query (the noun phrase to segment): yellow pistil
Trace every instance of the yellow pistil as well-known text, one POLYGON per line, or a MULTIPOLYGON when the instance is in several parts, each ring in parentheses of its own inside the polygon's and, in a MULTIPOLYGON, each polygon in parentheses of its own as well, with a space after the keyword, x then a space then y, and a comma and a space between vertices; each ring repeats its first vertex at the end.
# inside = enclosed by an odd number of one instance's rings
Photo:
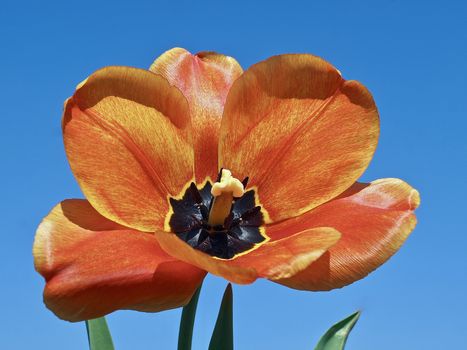
POLYGON ((211 191, 211 193, 214 198, 209 216, 208 225, 214 226, 223 225, 225 220, 230 213, 234 197, 241 197, 244 193, 244 187, 241 181, 233 177, 231 172, 226 169, 222 169, 220 181, 213 184, 211 191))

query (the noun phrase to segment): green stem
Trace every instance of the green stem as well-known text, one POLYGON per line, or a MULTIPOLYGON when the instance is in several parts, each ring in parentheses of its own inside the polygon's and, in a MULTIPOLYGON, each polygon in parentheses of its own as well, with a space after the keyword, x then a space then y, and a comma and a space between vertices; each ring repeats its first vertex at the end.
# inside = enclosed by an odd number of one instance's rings
POLYGON ((178 350, 191 350, 192 346, 192 342, 193 330, 196 312, 199 297, 202 285, 200 285, 192 297, 189 303, 185 306, 183 308, 180 324, 178 343, 178 350))
POLYGON ((114 350, 114 347, 111 335, 106 322, 105 317, 101 317, 101 318, 89 320, 86 321, 86 330, 87 330, 89 346, 90 350, 114 350))
POLYGON ((209 346, 209 350, 233 350, 233 296, 232 287, 230 283, 229 283, 224 293, 219 312, 218 316, 211 339, 209 346))

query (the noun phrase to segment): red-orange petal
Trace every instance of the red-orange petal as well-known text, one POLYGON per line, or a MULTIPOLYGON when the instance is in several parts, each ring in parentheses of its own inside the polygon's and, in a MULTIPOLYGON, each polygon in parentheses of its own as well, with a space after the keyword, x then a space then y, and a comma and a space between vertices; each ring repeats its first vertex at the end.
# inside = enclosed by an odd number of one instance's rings
POLYGON ((345 81, 334 67, 320 58, 310 55, 298 54, 276 56, 252 66, 234 83, 227 97, 220 132, 219 166, 230 169, 237 178, 250 177, 250 186, 256 186, 260 201, 268 212, 270 220, 277 221, 299 215, 337 196, 356 181, 366 168, 375 150, 379 133, 379 118, 372 96, 364 86, 355 81, 345 81))
POLYGON ((119 309, 130 309, 155 312, 178 307, 187 303, 205 276, 204 271, 171 257, 161 249, 154 235, 128 229, 106 219, 95 211, 86 200, 66 200, 55 207, 44 219, 37 230, 33 250, 36 270, 45 278, 44 302, 58 317, 70 321, 78 321, 100 317, 119 309))
POLYGON ((321 257, 304 270, 288 278, 275 281, 295 289, 314 290, 328 290, 345 286, 364 277, 388 260, 401 246, 416 225, 416 218, 413 212, 419 205, 420 199, 417 191, 401 180, 395 179, 381 179, 368 184, 356 184, 337 199, 331 201, 300 216, 271 226, 267 228, 267 234, 276 239, 282 238, 299 231, 309 228, 325 226, 333 227, 342 234, 342 238, 321 257))
POLYGON ((197 182, 202 183, 207 176, 215 180, 218 168, 218 142, 220 122, 227 94, 232 84, 242 74, 242 68, 234 58, 213 52, 201 52, 194 55, 182 48, 174 48, 164 53, 151 65, 150 70, 165 77, 168 81, 182 91, 188 100, 192 118, 195 159, 195 171, 197 182))
POLYGON ((286 238, 265 243, 255 249, 228 260, 221 259, 213 257, 191 247, 173 234, 164 232, 156 232, 156 236, 162 248, 174 257, 205 270, 215 275, 220 276, 232 282, 240 284, 248 284, 253 282, 259 277, 275 279, 289 277, 300 271, 317 259, 339 240, 340 234, 335 229, 324 227, 308 229, 286 238))
POLYGON ((185 184, 193 179, 194 158, 191 137, 191 126, 188 103, 182 93, 170 84, 162 77, 145 70, 126 67, 107 67, 96 72, 78 86, 76 93, 66 102, 63 120, 64 144, 71 168, 85 196, 99 213, 111 220, 141 231, 152 231, 162 228, 169 208, 167 195, 176 195, 182 190, 185 184))

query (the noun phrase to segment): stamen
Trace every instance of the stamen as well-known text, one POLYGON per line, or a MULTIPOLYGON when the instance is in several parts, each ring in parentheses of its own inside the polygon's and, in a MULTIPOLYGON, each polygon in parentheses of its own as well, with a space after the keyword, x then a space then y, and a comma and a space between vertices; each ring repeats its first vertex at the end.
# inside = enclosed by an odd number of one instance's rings
POLYGON ((244 193, 244 187, 241 181, 233 177, 231 172, 226 169, 221 169, 220 180, 213 185, 211 191, 212 196, 214 197, 210 211, 208 223, 213 226, 220 225, 224 225, 224 221, 230 214, 234 197, 241 197, 244 193))
POLYGON ((251 209, 248 210, 241 215, 241 217, 243 220, 247 220, 252 217, 256 216, 261 210, 261 208, 260 206, 256 206, 251 209))
POLYGON ((194 203, 201 204, 202 202, 202 198, 199 192, 199 191, 194 183, 192 182, 190 185, 189 189, 193 198, 193 200, 196 202, 194 203))

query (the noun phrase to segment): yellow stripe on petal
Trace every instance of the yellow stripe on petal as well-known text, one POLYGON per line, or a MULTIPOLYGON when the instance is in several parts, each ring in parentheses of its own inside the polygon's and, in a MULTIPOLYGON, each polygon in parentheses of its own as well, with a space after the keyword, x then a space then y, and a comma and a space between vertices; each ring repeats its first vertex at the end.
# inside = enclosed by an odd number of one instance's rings
POLYGON ((283 239, 259 244, 255 248, 230 259, 221 259, 211 256, 189 246, 174 234, 156 232, 156 237, 163 249, 169 254, 181 260, 238 284, 250 284, 258 278, 264 278, 277 279, 289 277, 303 270, 316 260, 338 241, 341 234, 332 228, 321 227, 303 231, 283 239))
POLYGON ((335 68, 320 58, 310 55, 297 54, 276 56, 252 66, 234 83, 227 98, 220 133, 219 166, 229 169, 240 178, 249 177, 249 185, 257 187, 258 194, 272 221, 278 221, 299 215, 339 195, 361 175, 369 163, 375 150, 379 133, 379 122, 377 110, 370 93, 358 82, 344 80, 335 68))
POLYGON ((234 58, 213 52, 201 52, 194 55, 182 48, 175 48, 164 53, 151 65, 150 70, 165 77, 168 81, 182 91, 188 100, 192 117, 195 159, 195 170, 197 183, 202 183, 208 178, 215 179, 218 171, 218 139, 220 123, 226 97, 231 85, 242 74, 242 69, 234 58))

